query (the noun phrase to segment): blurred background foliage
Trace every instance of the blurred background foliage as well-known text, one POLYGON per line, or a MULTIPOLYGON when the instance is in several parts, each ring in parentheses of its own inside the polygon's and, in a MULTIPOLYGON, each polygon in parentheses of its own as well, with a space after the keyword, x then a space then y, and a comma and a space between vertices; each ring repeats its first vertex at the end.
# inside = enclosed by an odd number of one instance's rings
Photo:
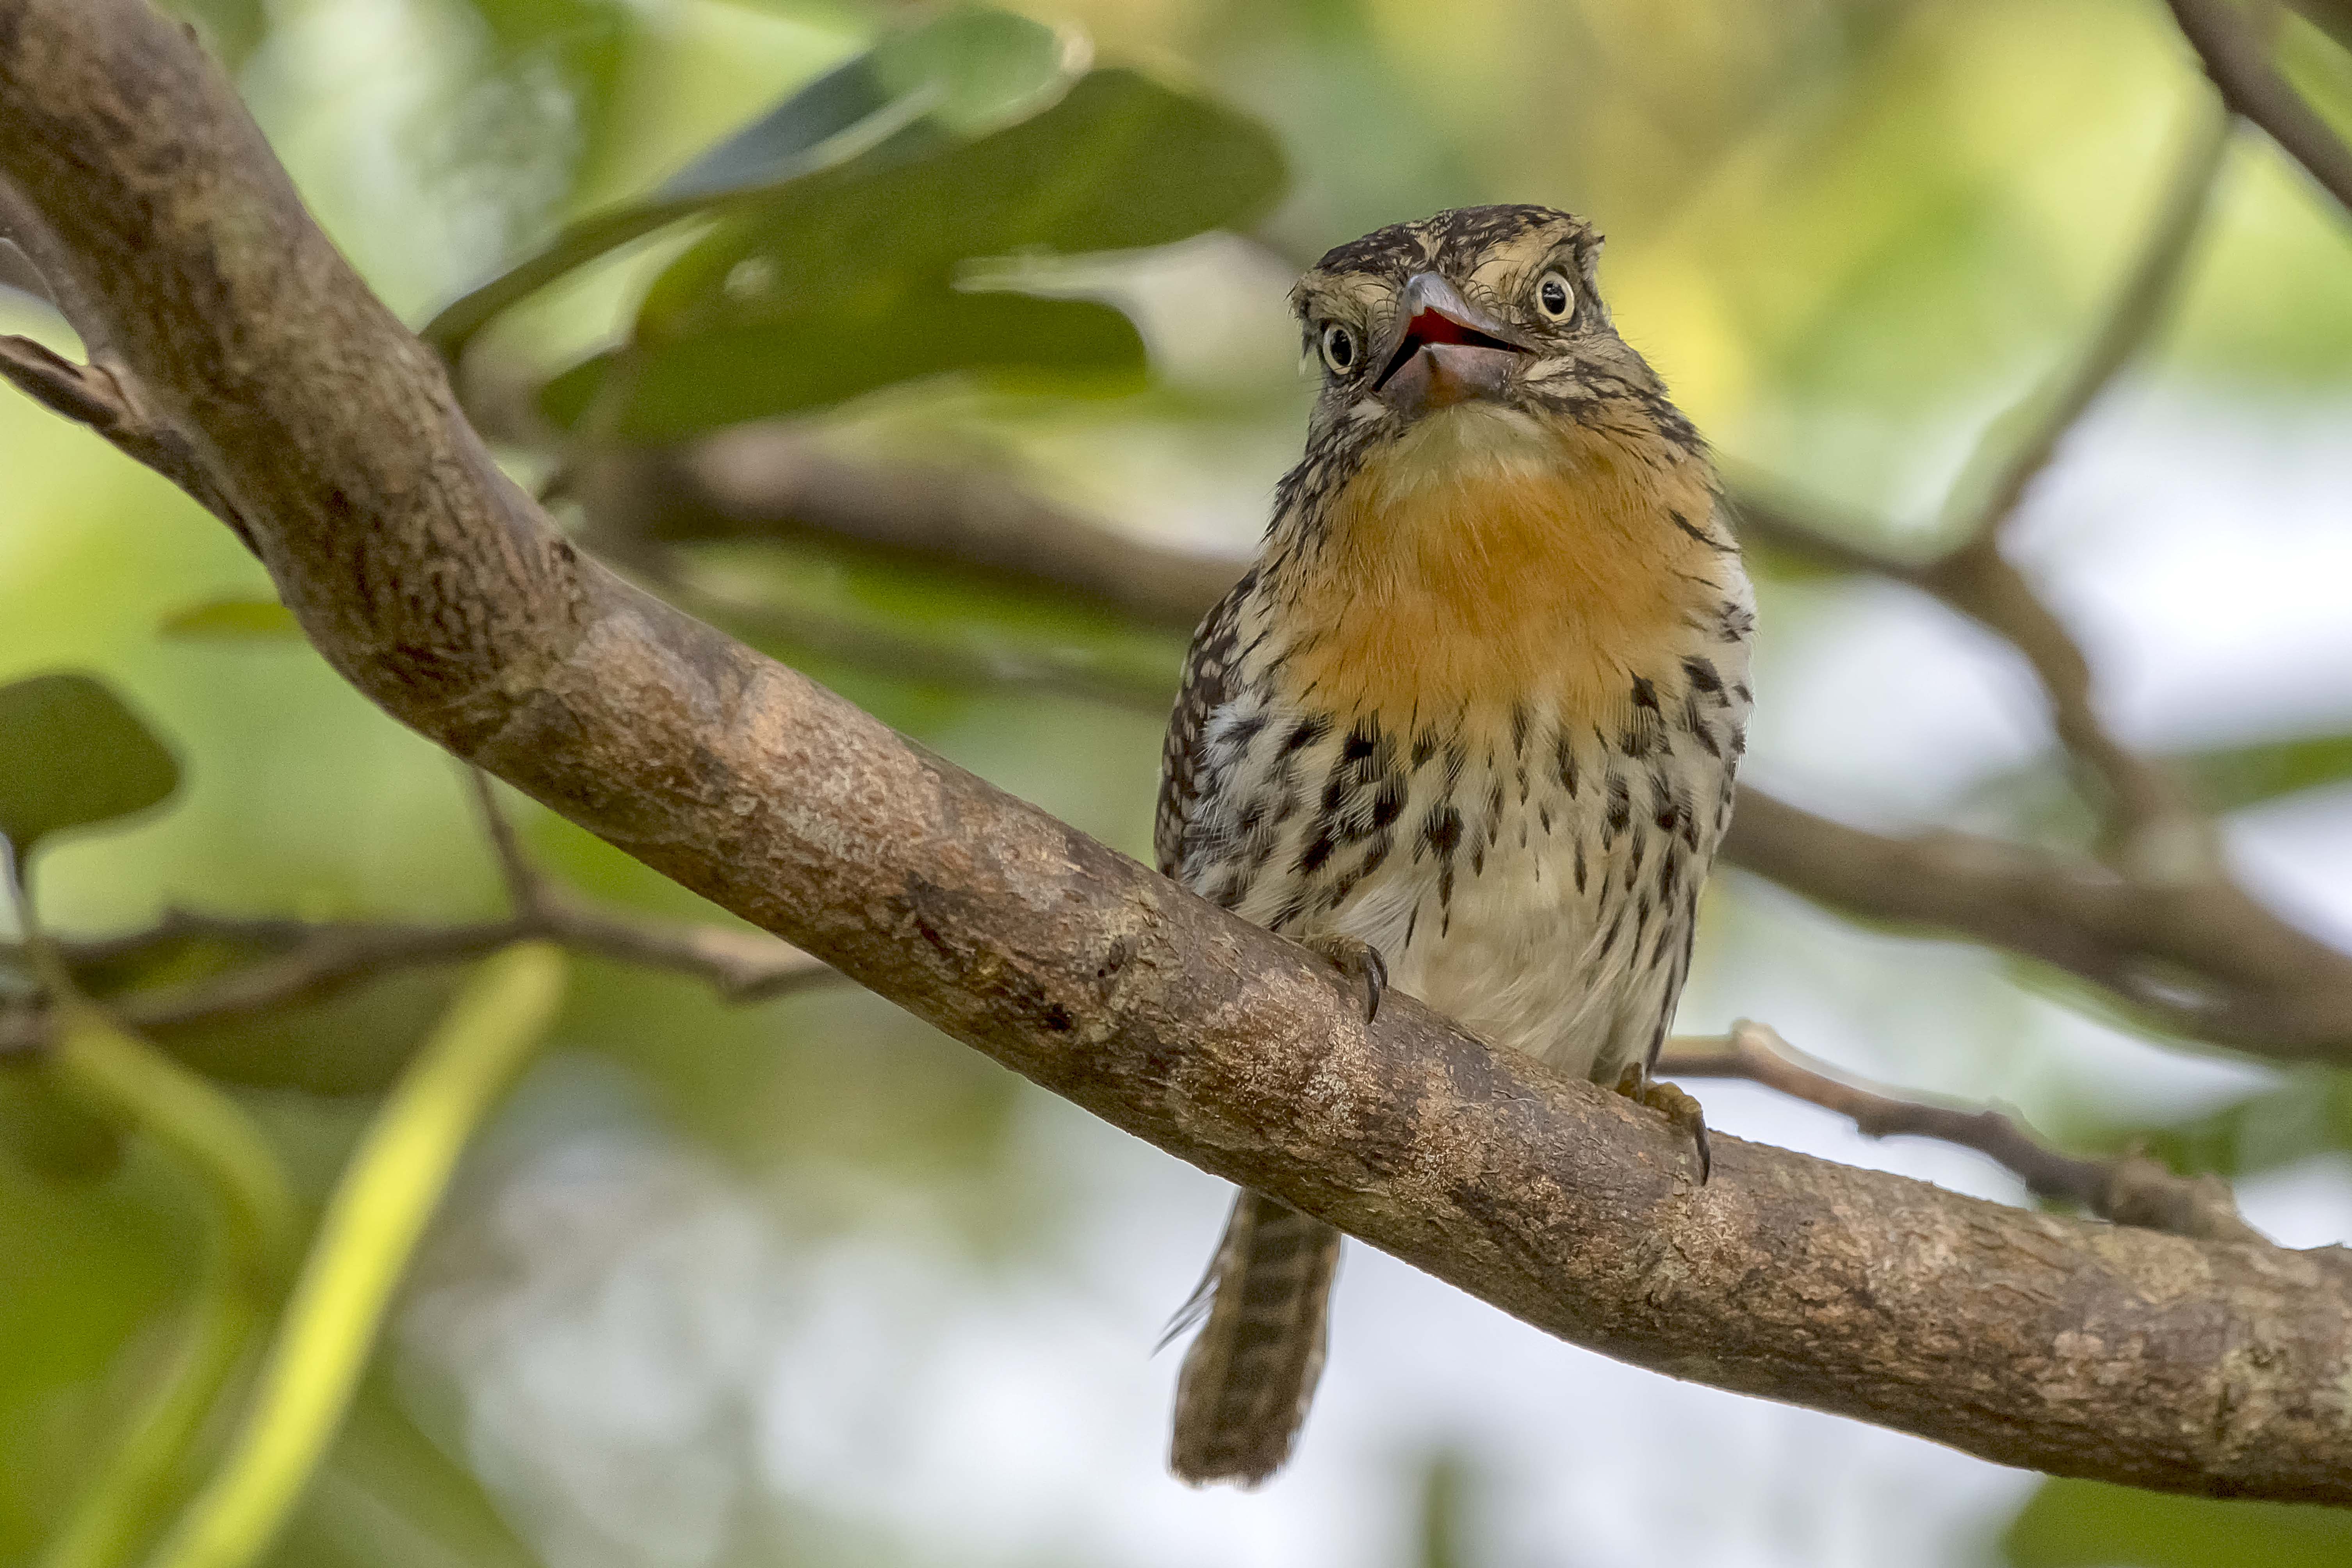
MULTIPOLYGON (((1161 547, 1241 552, 1297 440, 1307 393, 1282 291, 1320 249, 1381 224, 1475 200, 1549 201, 1599 222, 1613 312, 1735 467, 1818 495, 1871 542, 1925 548, 1979 432, 2085 338, 2206 102, 2163 7, 2140 0, 1066 0, 946 12, 841 0, 187 0, 325 226, 390 302, 464 366, 467 397, 518 475, 576 500, 606 452, 767 419, 828 458, 955 464, 1161 547)), ((1184 1494, 1157 1470, 1168 1363, 1145 1359, 1216 1223, 1214 1185, 1099 1129, 868 997, 835 988, 738 1008, 689 979, 577 959, 533 1068, 462 1165, 350 1408, 268 1561, 293 1565, 1123 1563, 2315 1564, 2352 1554, 2340 1517, 2021 1479, 1890 1435, 1840 1428, 1843 1476, 1788 1465, 1822 1420, 1635 1377, 1482 1315, 1475 1359, 1392 1390, 1371 1344, 1432 1359, 1432 1305, 1369 1261, 1299 1471, 1254 1499, 1184 1494), (1532 1412, 1510 1403, 1513 1379, 1563 1394, 1532 1412)), ((0 399, 0 802, 13 830, 99 823, 40 850, 39 912, 74 937, 142 929, 176 906, 236 916, 449 923, 496 918, 507 893, 454 767, 366 706, 303 648, 229 533, 91 436, 0 399)), ((2343 217, 2258 138, 2240 137, 2156 350, 2027 516, 2025 548, 2121 690, 2121 728, 2184 763, 2268 893, 2338 941, 2352 931, 2352 662, 2326 632, 2352 465, 2352 263, 2343 217), (2319 507, 2322 523, 2282 532, 2271 508, 2319 507)), ((2333 1068, 2266 1069, 2145 1033, 1999 957, 1847 927, 1757 881, 1721 880, 1685 1026, 1748 1013, 1877 1078, 2010 1101, 2084 1150, 2146 1144, 2180 1167, 2242 1179, 2254 1217, 2307 1242, 2352 1232, 2352 1081, 2333 1068)), ((957 760, 1145 858, 1161 719, 1184 629, 1052 592, 798 533, 684 542, 618 532, 587 509, 592 543, 957 760)), ((184 1374, 225 1235, 203 1175, 54 1063, 0 1068, 0 1563, 39 1562, 137 1415, 184 1374)), ((1770 572, 1756 775, 1820 807, 1882 825, 1944 820, 2055 844, 2088 838, 2039 711, 1998 649, 1884 585, 1770 572)), ((163 1099, 249 1131, 307 1228, 422 1077, 461 974, 418 968, 266 1012, 160 1026, 120 1047, 163 1099)), ((564 887, 647 915, 713 922, 717 913, 558 820, 513 802, 527 852, 564 887)), ((2015 1197, 1964 1155, 1864 1145, 1819 1119, 1723 1091, 1732 1129, 2015 1197)), ((101 997, 200 982, 268 950, 215 934, 90 958, 79 979, 101 997)), ((2352 67, 2316 4, 2282 42, 2296 86, 2352 127, 2352 67)), ((150 1491, 175 1502, 237 1441, 234 1398, 194 1420, 150 1491)), ((40 300, 0 289, 0 326, 71 346, 40 300)), ((253 1378, 252 1324, 215 1381, 253 1378)))

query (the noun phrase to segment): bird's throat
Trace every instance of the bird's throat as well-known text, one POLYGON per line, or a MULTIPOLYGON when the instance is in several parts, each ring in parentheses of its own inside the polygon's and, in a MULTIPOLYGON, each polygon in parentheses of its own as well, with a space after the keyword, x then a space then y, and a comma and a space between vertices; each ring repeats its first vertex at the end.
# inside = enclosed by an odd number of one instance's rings
POLYGON ((1334 500, 1318 549, 1299 564, 1297 624, 1323 629, 1293 660, 1325 700, 1380 711, 1532 700, 1552 711, 1603 717, 1622 703, 1627 676, 1674 659, 1696 608, 1721 597, 1710 479, 1702 460, 1663 447, 1645 447, 1497 407, 1465 407, 1434 415, 1363 468, 1334 500))

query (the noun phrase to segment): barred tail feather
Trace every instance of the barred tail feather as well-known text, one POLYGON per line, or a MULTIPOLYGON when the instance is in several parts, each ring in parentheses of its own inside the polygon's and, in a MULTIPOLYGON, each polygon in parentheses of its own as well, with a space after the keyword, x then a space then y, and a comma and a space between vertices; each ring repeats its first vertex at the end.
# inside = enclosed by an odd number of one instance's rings
POLYGON ((1202 1330, 1187 1352, 1179 1381, 1170 1465, 1179 1478, 1194 1486, 1226 1479, 1255 1487, 1285 1463, 1307 1409, 1324 1361, 1328 1300, 1342 1240, 1339 1231, 1258 1194, 1241 1192, 1202 1289, 1208 1293, 1202 1330))

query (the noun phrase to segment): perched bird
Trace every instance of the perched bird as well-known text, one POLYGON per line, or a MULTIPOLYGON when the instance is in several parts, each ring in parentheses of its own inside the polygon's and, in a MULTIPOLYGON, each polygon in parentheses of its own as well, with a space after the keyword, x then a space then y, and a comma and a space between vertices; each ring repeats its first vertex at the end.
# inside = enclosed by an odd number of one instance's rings
MULTIPOLYGON (((1282 480, 1260 556, 1197 631, 1166 743, 1154 846, 1161 871, 1229 910, 1329 956, 1375 1013, 1385 984, 1418 997, 1484 1038, 1641 1098, 1688 1128, 1704 1180, 1705 1127, 1687 1095, 1648 1079, 1687 972, 1697 895, 1729 816, 1748 711, 1753 601, 1705 446, 1645 362, 1617 335, 1594 285, 1600 237, 1575 216, 1537 205, 1465 208, 1379 230, 1326 254, 1291 296, 1322 378, 1302 461, 1282 480)), ((1261 1482, 1286 1459, 1320 1372, 1339 1233, 1265 1196, 1242 1192, 1204 1281, 1172 1331, 1202 1322, 1181 1372, 1171 1465, 1183 1480, 1261 1482)))

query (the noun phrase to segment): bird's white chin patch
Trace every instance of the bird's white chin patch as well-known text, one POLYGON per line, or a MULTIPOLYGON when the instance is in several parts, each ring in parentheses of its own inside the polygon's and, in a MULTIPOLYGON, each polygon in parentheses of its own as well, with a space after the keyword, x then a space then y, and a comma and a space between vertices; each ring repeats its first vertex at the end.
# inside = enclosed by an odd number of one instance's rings
POLYGON ((1567 458, 1558 439, 1529 414, 1500 404, 1481 400, 1460 404, 1431 413, 1412 425, 1381 460, 1377 482, 1391 501, 1433 486, 1454 486, 1474 479, 1533 478, 1558 470, 1567 458))

